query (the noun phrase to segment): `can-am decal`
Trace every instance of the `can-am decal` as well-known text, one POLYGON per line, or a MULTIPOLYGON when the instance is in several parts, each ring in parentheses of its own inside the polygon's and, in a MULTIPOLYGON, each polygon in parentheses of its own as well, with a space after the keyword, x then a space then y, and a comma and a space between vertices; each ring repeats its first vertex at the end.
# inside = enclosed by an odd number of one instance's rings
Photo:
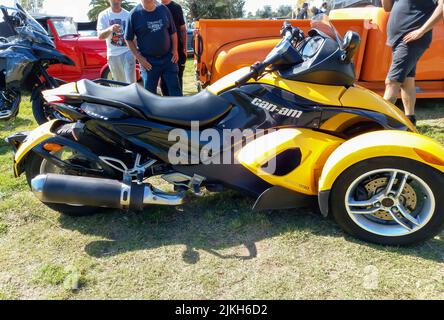
POLYGON ((258 98, 255 98, 252 102, 253 105, 261 108, 270 112, 276 113, 283 116, 295 118, 300 118, 303 114, 303 112, 299 110, 293 109, 284 108, 284 107, 281 108, 276 105, 258 98))

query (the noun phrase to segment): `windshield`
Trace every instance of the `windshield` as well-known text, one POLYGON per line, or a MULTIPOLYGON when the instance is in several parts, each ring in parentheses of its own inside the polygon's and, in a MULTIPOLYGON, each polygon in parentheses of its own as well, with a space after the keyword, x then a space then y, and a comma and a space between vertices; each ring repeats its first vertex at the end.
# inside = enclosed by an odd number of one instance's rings
POLYGON ((311 21, 311 27, 312 29, 316 29, 317 31, 322 33, 336 41, 339 45, 342 50, 342 44, 343 42, 341 37, 334 26, 331 23, 329 17, 325 14, 319 14, 315 16, 314 16, 311 21))
POLYGON ((56 19, 58 20, 53 19, 52 21, 58 35, 60 37, 71 35, 78 35, 78 31, 76 25, 73 20, 72 18, 66 18, 64 19, 56 19))
MULTIPOLYGON (((26 39, 34 43, 43 44, 49 45, 54 48, 54 44, 43 27, 31 16, 18 4, 14 4, 16 5, 13 7, 0 6, 0 8, 3 14, 2 22, 3 24, 3 28, 0 28, 0 33, 2 29, 11 31, 15 34, 9 34, 8 36, 4 36, 5 38, 16 37, 18 36, 19 39, 26 39)), ((12 41, 13 39, 9 39, 12 41)))

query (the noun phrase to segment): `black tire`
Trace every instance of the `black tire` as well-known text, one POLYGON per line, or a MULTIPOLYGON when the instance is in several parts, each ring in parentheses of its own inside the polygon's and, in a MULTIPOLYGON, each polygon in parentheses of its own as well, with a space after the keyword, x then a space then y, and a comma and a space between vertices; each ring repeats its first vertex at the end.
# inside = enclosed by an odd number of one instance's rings
POLYGON ((45 112, 45 103, 41 94, 38 94, 36 98, 32 101, 32 111, 35 119, 38 124, 41 125, 49 121, 50 120, 47 116, 45 112))
POLYGON ((398 246, 406 246, 418 244, 428 240, 438 235, 444 228, 444 201, 438 201, 444 198, 444 175, 436 169, 419 162, 405 158, 393 157, 381 157, 363 161, 351 167, 344 171, 334 184, 331 191, 330 204, 331 213, 336 221, 344 231, 353 236, 365 241, 381 245, 398 246), (424 181, 431 189, 436 200, 435 209, 429 222, 417 231, 406 235, 393 237, 379 235, 368 231, 359 226, 348 214, 345 203, 347 191, 353 182, 365 173, 380 169, 389 169, 397 169, 412 173, 424 181))
POLYGON ((110 68, 108 66, 104 71, 101 77, 103 79, 108 79, 112 80, 112 76, 111 78, 109 78, 111 74, 110 68))
MULTIPOLYGON (((104 211, 100 208, 98 208, 83 206, 84 207, 66 205, 62 204, 52 204, 46 203, 44 204, 53 210, 66 215, 76 217, 87 216, 104 211)), ((25 172, 27 181, 29 186, 31 187, 31 181, 36 177, 41 174, 40 170, 43 158, 37 154, 33 153, 25 160, 25 172)))

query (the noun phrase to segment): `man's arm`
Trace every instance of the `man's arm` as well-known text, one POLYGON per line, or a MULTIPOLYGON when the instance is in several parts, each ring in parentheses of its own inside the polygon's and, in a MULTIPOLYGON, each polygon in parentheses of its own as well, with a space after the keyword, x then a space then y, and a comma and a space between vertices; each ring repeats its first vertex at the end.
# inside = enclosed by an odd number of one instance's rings
POLYGON ((98 18, 98 22, 97 26, 98 36, 99 39, 104 40, 108 38, 112 35, 113 32, 118 32, 120 29, 120 25, 116 24, 109 26, 109 22, 106 17, 103 13, 101 13, 98 18))
POLYGON ((177 32, 171 34, 172 44, 172 55, 173 53, 172 61, 173 63, 177 63, 179 58, 178 55, 178 39, 177 32))
POLYGON ((382 0, 382 4, 384 9, 386 12, 390 12, 392 10, 394 2, 394 0, 382 0))
POLYGON ((98 38, 102 40, 104 40, 108 38, 112 35, 113 32, 117 32, 116 33, 120 31, 120 25, 116 24, 113 25, 107 28, 102 30, 98 30, 98 38))
POLYGON ((148 71, 151 71, 152 67, 152 66, 146 59, 146 58, 141 55, 137 48, 136 40, 126 40, 127 45, 136 60, 138 60, 142 67, 148 71))
POLYGON ((187 56, 188 52, 187 45, 188 47, 188 35, 186 26, 185 24, 180 27, 180 31, 182 36, 182 38, 184 42, 183 44, 184 48, 183 48, 185 56, 187 56))
POLYGON ((403 39, 404 42, 407 43, 417 40, 421 38, 428 32, 433 29, 433 28, 437 23, 443 19, 443 0, 438 0, 438 4, 433 14, 424 25, 420 28, 407 34, 403 39))

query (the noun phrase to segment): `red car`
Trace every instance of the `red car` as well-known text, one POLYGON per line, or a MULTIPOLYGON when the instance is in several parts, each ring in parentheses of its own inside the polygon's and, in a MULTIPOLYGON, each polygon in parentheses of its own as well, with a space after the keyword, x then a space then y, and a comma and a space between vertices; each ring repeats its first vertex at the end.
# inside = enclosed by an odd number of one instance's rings
POLYGON ((56 65, 51 66, 48 70, 49 74, 56 78, 69 82, 73 82, 82 79, 88 79, 92 80, 100 78, 110 78, 109 69, 107 65, 107 53, 106 42, 97 38, 97 36, 85 36, 79 34, 76 24, 71 17, 39 15, 32 16, 46 29, 51 37, 52 37, 58 51, 72 59, 76 66, 56 65))

